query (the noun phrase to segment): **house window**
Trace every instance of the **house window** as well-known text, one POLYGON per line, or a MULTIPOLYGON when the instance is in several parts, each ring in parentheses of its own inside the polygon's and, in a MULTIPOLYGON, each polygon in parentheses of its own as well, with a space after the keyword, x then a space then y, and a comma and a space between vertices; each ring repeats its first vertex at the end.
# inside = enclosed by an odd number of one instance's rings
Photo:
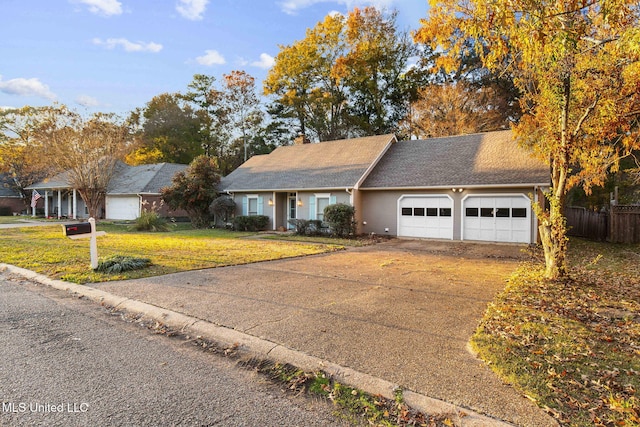
POLYGON ((527 216, 527 209, 525 208, 512 208, 512 217, 517 218, 526 218, 527 216))
POLYGON ((316 199, 316 219, 322 221, 324 221, 324 210, 330 203, 330 196, 324 197, 317 196, 316 199))
POLYGON ((494 217, 494 209, 492 208, 481 208, 480 213, 481 217, 494 217))
POLYGON ((263 197, 256 195, 248 195, 243 197, 243 207, 242 211, 244 216, 250 216, 263 215, 263 197))
POLYGON ((414 216, 425 216, 425 208, 414 208, 414 216))
POLYGON ((439 211, 439 216, 444 217, 450 217, 452 216, 452 212, 451 208, 440 208, 439 211))
POLYGON ((502 217, 502 218, 511 216, 510 215, 510 209, 508 208, 497 208, 496 211, 496 217, 502 217))
POLYGON ((427 213, 427 216, 431 217, 436 216, 438 216, 438 208, 428 208, 426 209, 427 213))
POLYGON ((403 207, 401 213, 402 211, 402 216, 412 216, 412 212, 413 212, 412 208, 403 207))
POLYGON ((248 197, 247 198, 247 208, 248 206, 247 215, 250 216, 254 216, 258 215, 258 197, 256 196, 254 197, 250 196, 248 197))
POLYGON ((466 208, 466 212, 465 213, 467 217, 478 217, 479 213, 479 212, 478 208, 466 208))

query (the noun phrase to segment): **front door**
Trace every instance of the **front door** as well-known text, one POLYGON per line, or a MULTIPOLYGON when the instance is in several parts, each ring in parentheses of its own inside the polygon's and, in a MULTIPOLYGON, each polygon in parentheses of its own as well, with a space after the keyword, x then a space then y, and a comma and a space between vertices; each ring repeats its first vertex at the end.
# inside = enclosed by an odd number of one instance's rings
POLYGON ((290 193, 288 198, 287 219, 287 228, 290 229, 294 229, 295 227, 291 223, 289 220, 292 220, 297 218, 297 200, 295 194, 296 193, 290 193))

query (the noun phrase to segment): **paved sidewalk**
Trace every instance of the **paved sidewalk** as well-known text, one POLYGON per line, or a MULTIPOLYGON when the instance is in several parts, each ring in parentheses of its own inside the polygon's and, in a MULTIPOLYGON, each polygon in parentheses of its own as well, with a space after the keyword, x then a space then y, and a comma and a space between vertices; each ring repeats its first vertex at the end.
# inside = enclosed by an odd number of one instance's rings
POLYGON ((94 284, 83 286, 47 279, 32 273, 33 278, 58 288, 78 293, 98 302, 141 313, 176 327, 226 343, 239 343, 253 352, 308 369, 324 369, 343 381, 374 393, 391 394, 394 386, 401 386, 408 404, 433 411, 452 412, 451 404, 492 417, 472 416, 457 419, 464 426, 501 426, 500 419, 519 426, 555 426, 555 421, 509 386, 505 385, 479 360, 468 351, 468 341, 489 301, 504 287, 506 279, 516 266, 521 253, 517 246, 405 240, 393 240, 384 244, 315 256, 188 272, 135 280, 94 284))

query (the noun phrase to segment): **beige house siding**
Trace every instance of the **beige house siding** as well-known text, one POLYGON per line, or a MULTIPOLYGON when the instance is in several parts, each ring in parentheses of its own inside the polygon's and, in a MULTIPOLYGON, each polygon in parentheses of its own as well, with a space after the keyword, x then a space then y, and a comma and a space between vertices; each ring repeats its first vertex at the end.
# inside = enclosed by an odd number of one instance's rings
MULTIPOLYGON (((398 236, 398 213, 399 215, 398 203, 402 196, 416 196, 420 195, 431 196, 447 196, 453 200, 453 240, 462 240, 463 215, 462 211, 463 201, 467 196, 522 195, 530 198, 532 202, 536 200, 534 187, 516 187, 514 188, 499 188, 465 189, 461 192, 450 189, 410 190, 366 190, 360 192, 362 201, 362 214, 358 224, 360 233, 365 234, 375 233, 381 235, 398 236)), ((532 209, 529 218, 531 231, 530 242, 537 242, 537 220, 532 209)))

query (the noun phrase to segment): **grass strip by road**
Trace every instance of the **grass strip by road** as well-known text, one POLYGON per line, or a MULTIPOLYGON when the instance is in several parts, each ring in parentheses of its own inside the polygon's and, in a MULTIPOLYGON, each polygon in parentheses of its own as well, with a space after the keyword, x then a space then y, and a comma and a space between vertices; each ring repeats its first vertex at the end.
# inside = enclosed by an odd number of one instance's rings
POLYGON ((117 274, 106 274, 92 271, 89 266, 89 239, 72 240, 64 237, 60 225, 3 229, 0 235, 0 261, 35 271, 53 278, 79 283, 111 281, 153 276, 190 270, 242 264, 322 253, 343 249, 342 245, 268 241, 257 239, 246 239, 250 234, 211 229, 195 230, 183 225, 167 233, 130 232, 126 225, 99 223, 97 227, 98 231, 106 231, 108 235, 98 238, 98 252, 100 260, 115 255, 149 258, 152 264, 149 268, 117 274))
POLYGON ((472 346, 497 374, 518 388, 528 397, 566 426, 640 426, 640 401, 636 393, 640 386, 640 245, 616 245, 571 239, 570 253, 573 263, 572 278, 561 282, 550 282, 542 279, 542 263, 524 264, 512 275, 506 288, 489 307, 480 326, 472 339, 472 346))

